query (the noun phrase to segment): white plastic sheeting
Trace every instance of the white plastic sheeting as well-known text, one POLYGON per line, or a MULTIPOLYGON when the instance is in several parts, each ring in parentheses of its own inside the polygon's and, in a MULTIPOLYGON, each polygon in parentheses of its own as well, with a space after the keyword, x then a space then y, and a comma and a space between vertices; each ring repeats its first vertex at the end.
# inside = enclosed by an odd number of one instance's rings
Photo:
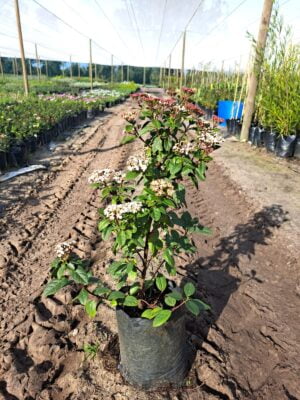
MULTIPOLYGON (((37 46, 40 59, 69 61, 71 56, 73 62, 89 62, 89 37, 93 42, 93 62, 110 65, 112 53, 114 57, 114 64, 127 64, 139 66, 168 66, 168 56, 172 52, 172 67, 177 68, 181 67, 182 32, 187 28, 186 43, 186 68, 198 67, 209 62, 216 68, 220 68, 223 60, 225 60, 225 67, 233 66, 242 58, 243 63, 247 61, 250 45, 246 35, 247 29, 256 36, 263 0, 19 0, 26 58, 35 58, 35 42, 37 46)), ((14 0, 0 0, 0 56, 19 57, 19 51, 14 9, 14 0)), ((294 28, 296 39, 300 36, 299 20, 300 16, 300 0, 280 0, 282 7, 282 13, 294 28)))

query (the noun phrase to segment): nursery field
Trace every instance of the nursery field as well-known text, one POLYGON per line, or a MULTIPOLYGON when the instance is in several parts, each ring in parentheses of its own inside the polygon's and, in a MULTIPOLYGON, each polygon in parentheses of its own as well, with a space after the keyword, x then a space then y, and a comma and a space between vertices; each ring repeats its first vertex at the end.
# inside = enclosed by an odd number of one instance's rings
MULTIPOLYGON (((93 274, 109 285, 113 282, 104 270, 114 257, 111 241, 102 239, 97 228, 100 202, 98 189, 89 185, 88 180, 95 170, 123 170, 131 156, 139 156, 142 144, 136 140, 124 145, 124 131, 132 132, 128 125, 139 108, 136 100, 129 98, 123 102, 110 107, 88 119, 77 120, 75 125, 63 126, 55 137, 55 147, 40 143, 37 151, 29 154, 31 163, 45 165, 47 169, 0 182, 0 281, 0 337, 0 399, 79 400, 130 400, 246 400, 268 400, 299 399, 299 306, 300 287, 299 272, 299 243, 295 239, 300 232, 298 228, 290 229, 290 214, 296 215, 300 204, 290 204, 287 211, 278 196, 278 204, 267 191, 262 195, 252 189, 250 197, 247 193, 250 182, 236 179, 228 150, 228 142, 210 154, 213 159, 208 165, 206 181, 200 180, 198 190, 191 180, 186 181, 186 205, 180 205, 181 212, 187 211, 212 231, 209 235, 192 234, 196 252, 176 258, 178 266, 177 285, 190 281, 195 287, 197 297, 211 306, 196 317, 191 314, 187 314, 187 331, 191 349, 192 365, 181 389, 173 386, 145 392, 128 384, 118 370, 119 349, 115 311, 104 302, 99 305, 97 314, 92 320, 81 305, 72 301, 72 291, 67 287, 49 297, 42 296, 50 277, 50 267, 58 243, 73 240, 75 253, 80 257, 91 260, 93 274)), ((291 195, 296 197, 300 186, 298 165, 284 161, 284 168, 293 165, 291 195)), ((167 97, 161 89, 153 89, 150 93, 161 98, 167 97)), ((276 158, 266 155, 269 166, 277 164, 276 158)), ((265 183, 256 176, 258 186, 265 183)), ((283 184, 287 177, 283 175, 280 179, 283 184)))

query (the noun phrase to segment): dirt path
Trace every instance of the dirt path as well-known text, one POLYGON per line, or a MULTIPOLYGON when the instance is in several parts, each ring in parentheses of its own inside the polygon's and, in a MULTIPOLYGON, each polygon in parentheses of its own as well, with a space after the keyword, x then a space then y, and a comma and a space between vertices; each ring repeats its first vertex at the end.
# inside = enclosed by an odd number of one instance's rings
POLYGON ((212 305, 213 311, 195 319, 189 318, 187 324, 192 342, 197 350, 195 361, 183 389, 145 393, 128 386, 117 371, 118 350, 114 312, 103 306, 93 322, 87 318, 80 306, 70 307, 68 291, 58 295, 53 299, 41 299, 40 294, 48 275, 54 247, 58 243, 71 237, 76 240, 78 254, 92 257, 95 271, 102 276, 106 261, 110 256, 109 246, 99 240, 96 229, 98 198, 87 185, 87 177, 96 168, 122 168, 134 145, 118 147, 124 123, 120 116, 121 112, 133 106, 130 100, 111 109, 109 114, 94 121, 89 127, 59 148, 50 158, 49 172, 38 172, 26 177, 21 177, 0 187, 3 207, 1 216, 0 269, 1 282, 0 297, 1 310, 0 399, 11 400, 72 400, 130 400, 173 400, 260 399, 267 400, 300 399, 298 370, 300 351, 296 336, 300 332, 299 307, 300 282, 298 274, 299 264, 294 249, 288 246, 288 239, 283 228, 286 220, 285 210, 275 205, 268 205, 258 210, 244 196, 238 187, 226 177, 218 163, 211 162, 207 181, 201 184, 199 191, 188 187, 189 210, 214 230, 211 237, 195 237, 199 251, 196 258, 181 270, 184 280, 186 275, 197 283, 199 294, 212 305), (99 343, 100 351, 95 360, 84 360, 83 343, 99 343))

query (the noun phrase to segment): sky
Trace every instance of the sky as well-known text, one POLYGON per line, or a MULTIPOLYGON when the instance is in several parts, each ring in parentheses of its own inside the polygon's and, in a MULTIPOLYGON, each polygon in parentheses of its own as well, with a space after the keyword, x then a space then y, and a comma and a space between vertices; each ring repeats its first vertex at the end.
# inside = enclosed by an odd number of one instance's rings
MULTIPOLYGON (((170 60, 172 68, 180 68, 183 42, 183 30, 187 30, 186 37, 185 68, 197 68, 209 64, 211 69, 220 69, 223 63, 225 70, 246 66, 249 56, 250 42, 246 34, 247 30, 256 37, 264 0, 19 0, 26 58, 35 58, 35 44, 37 44, 38 55, 42 59, 81 62, 89 62, 89 39, 92 38, 92 61, 99 64, 118 64, 142 66, 169 66, 170 60)), ((19 51, 14 6, 14 0, 0 0, 0 56, 19 56, 19 51)), ((282 14, 286 23, 291 25, 295 43, 300 41, 300 0, 278 0, 282 14)))

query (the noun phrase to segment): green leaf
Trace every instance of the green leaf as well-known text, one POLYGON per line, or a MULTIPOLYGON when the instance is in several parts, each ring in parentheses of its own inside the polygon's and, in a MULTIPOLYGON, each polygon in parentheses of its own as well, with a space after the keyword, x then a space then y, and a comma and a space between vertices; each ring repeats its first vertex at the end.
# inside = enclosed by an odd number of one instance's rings
POLYGON ((153 321, 153 327, 158 327, 162 325, 168 321, 172 314, 172 311, 168 310, 162 310, 158 312, 158 313, 155 317, 153 321))
POLYGON ((93 292, 94 295, 98 296, 102 296, 111 292, 112 291, 108 288, 103 286, 101 287, 97 287, 93 292))
POLYGON ((134 179, 139 175, 140 175, 141 172, 139 171, 128 171, 126 175, 125 179, 129 180, 133 180, 134 179))
POLYGON ((129 295, 127 296, 126 296, 123 304, 124 306, 135 307, 138 305, 138 301, 136 297, 129 295))
POLYGON ((88 295, 89 295, 87 291, 83 288, 82 288, 78 295, 74 298, 74 300, 78 300, 79 301, 81 305, 85 305, 87 303, 88 299, 88 295))
POLYGON ((107 240, 114 229, 114 226, 110 225, 112 226, 109 226, 102 231, 102 236, 103 240, 107 240))
POLYGON ((148 319, 152 319, 162 310, 161 307, 155 307, 157 308, 149 309, 145 310, 142 314, 141 317, 144 318, 148 319))
POLYGON ((174 267, 175 263, 174 256, 173 258, 172 251, 168 248, 164 250, 163 255, 164 260, 172 267, 174 267))
POLYGON ((98 229, 100 232, 106 228, 111 224, 111 221, 106 219, 105 219, 101 221, 100 221, 98 225, 98 229))
POLYGON ((196 316, 200 313, 200 308, 197 302, 194 301, 196 300, 188 300, 185 304, 186 307, 190 312, 196 316))
POLYGON ((125 127, 125 131, 128 133, 132 132, 134 128, 132 124, 127 124, 125 127))
POLYGON ((97 305, 96 301, 92 300, 89 300, 85 305, 85 309, 90 318, 94 318, 97 312, 97 305))
POLYGON ((139 283, 135 283, 130 287, 129 291, 130 295, 134 295, 135 294, 139 291, 140 287, 139 283))
POLYGON ((74 280, 77 283, 84 284, 88 284, 89 278, 87 272, 81 267, 77 267, 77 269, 76 270, 72 270, 70 271, 70 275, 74 280))
POLYGON ((161 122, 158 120, 152 120, 151 125, 152 123, 152 125, 155 129, 159 129, 161 126, 161 122))
POLYGON ((176 301, 177 300, 172 297, 168 295, 166 295, 164 299, 165 303, 169 306, 171 307, 175 306, 176 302, 176 301))
POLYGON ((195 301, 198 305, 200 309, 200 311, 204 311, 211 310, 211 307, 209 305, 202 301, 198 299, 192 299, 194 303, 195 301))
POLYGON ((120 143, 121 144, 123 145, 129 143, 133 142, 136 138, 135 136, 131 135, 127 135, 123 137, 120 143))
POLYGON ((186 296, 187 297, 188 297, 192 296, 195 292, 195 290, 196 290, 194 285, 190 282, 189 282, 185 284, 183 289, 186 296))
POLYGON ((173 298, 178 301, 182 300, 182 295, 178 290, 174 290, 170 293, 168 293, 168 296, 173 298))
POLYGON ((162 141, 160 137, 156 137, 153 142, 152 147, 153 152, 156 153, 154 152, 159 152, 163 150, 162 145, 162 141))
POLYGON ((154 220, 156 221, 160 221, 159 220, 161 216, 161 213, 159 209, 157 208, 153 208, 151 214, 152 215, 154 220))
POLYGON ((123 299, 125 298, 125 294, 123 292, 117 291, 112 291, 108 298, 109 301, 114 300, 123 299))
POLYGON ((43 296, 47 297, 54 294, 59 290, 69 284, 71 281, 66 278, 61 278, 63 279, 55 279, 50 281, 46 286, 43 292, 43 296))
POLYGON ((165 290, 167 286, 167 282, 166 278, 162 275, 161 275, 157 277, 155 281, 157 287, 162 293, 165 290))
POLYGON ((66 265, 64 262, 58 269, 56 275, 57 278, 60 279, 64 276, 64 273, 66 269, 66 265))

